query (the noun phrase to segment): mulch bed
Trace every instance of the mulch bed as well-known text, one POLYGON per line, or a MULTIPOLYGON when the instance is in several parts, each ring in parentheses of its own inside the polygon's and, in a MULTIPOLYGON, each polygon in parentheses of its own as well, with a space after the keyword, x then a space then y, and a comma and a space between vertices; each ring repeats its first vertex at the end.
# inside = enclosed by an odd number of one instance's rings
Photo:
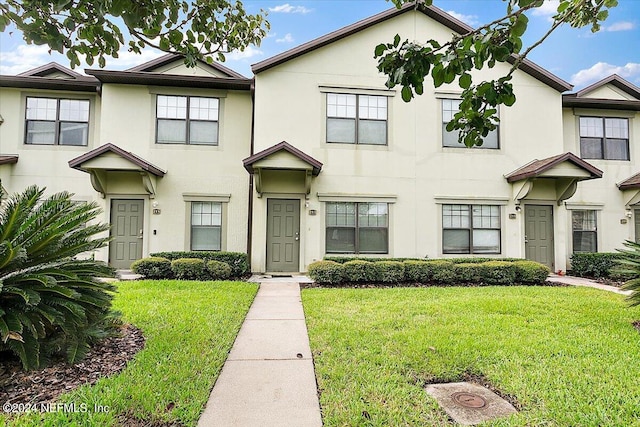
POLYGON ((141 330, 131 325, 124 325, 120 335, 105 339, 93 347, 82 361, 73 365, 66 364, 61 359, 43 370, 23 371, 20 361, 16 358, 0 361, 0 402, 5 402, 21 404, 30 404, 50 402, 56 399, 60 394, 69 392, 84 384, 93 384, 101 378, 113 375, 124 369, 129 361, 144 347, 145 340, 141 330))

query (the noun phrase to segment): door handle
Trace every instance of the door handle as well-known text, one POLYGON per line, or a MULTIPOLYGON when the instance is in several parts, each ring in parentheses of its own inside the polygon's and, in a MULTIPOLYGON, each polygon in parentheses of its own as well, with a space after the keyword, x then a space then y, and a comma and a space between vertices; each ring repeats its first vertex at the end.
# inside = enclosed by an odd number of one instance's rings
POLYGON ((295 235, 295 239, 293 240, 298 241, 299 241, 300 237, 299 236, 299 232, 296 232, 295 235))
POLYGON ((525 244, 529 242, 528 238, 525 234, 524 239, 525 244))
POLYGON ((139 235, 136 237, 139 239, 143 239, 143 229, 140 229, 139 231, 139 235))

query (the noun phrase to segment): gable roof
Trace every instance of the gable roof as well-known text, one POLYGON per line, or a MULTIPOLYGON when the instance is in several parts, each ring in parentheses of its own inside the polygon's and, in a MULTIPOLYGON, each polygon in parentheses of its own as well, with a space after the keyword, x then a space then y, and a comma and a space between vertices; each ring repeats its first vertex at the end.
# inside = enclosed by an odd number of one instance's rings
POLYGON ((283 150, 288 152, 299 159, 308 164, 312 167, 312 175, 317 176, 320 172, 323 165, 321 162, 308 155, 285 141, 283 141, 275 145, 259 152, 243 160, 243 164, 246 170, 250 173, 254 173, 253 164, 273 154, 283 150))
POLYGON ((630 82, 615 74, 613 74, 575 93, 563 95, 563 107, 593 108, 598 108, 618 110, 631 110, 640 111, 640 88, 630 82), (635 100, 604 99, 584 97, 596 89, 607 85, 611 85, 621 90, 625 93, 637 99, 635 100))
POLYGON ((96 78, 103 83, 116 83, 121 84, 144 85, 170 86, 177 87, 211 88, 237 90, 250 90, 252 85, 252 80, 244 78, 211 77, 205 76, 190 76, 134 71, 113 71, 97 69, 85 69, 86 73, 96 78))
POLYGON ((80 74, 69 69, 57 63, 52 62, 47 64, 24 72, 17 75, 0 75, 0 87, 30 88, 88 92, 96 92, 99 85, 99 81, 93 77, 80 74), (52 77, 50 76, 56 73, 61 73, 69 77, 68 78, 52 77))
MULTIPOLYGON (((459 34, 465 34, 475 29, 434 6, 427 6, 420 4, 405 3, 401 8, 393 8, 347 26, 265 60, 252 65, 252 71, 256 74, 308 53, 390 19, 410 11, 417 10, 455 32, 459 34)), ((520 65, 519 69, 560 92, 567 91, 573 89, 572 85, 529 60, 525 59, 520 65)), ((516 56, 512 55, 507 61, 512 64, 516 61, 516 56)))
MULTIPOLYGON (((184 55, 169 53, 153 60, 144 63, 126 70, 124 71, 143 72, 152 72, 161 67, 170 64, 179 60, 184 60, 184 55)), ((226 77, 240 79, 246 79, 246 77, 216 62, 210 63, 202 60, 198 60, 199 64, 214 70, 225 75, 226 77)))
POLYGON ((82 170, 82 164, 88 161, 98 157, 108 152, 114 153, 134 164, 144 170, 156 176, 161 177, 165 175, 167 172, 161 169, 138 156, 119 147, 110 143, 101 146, 69 161, 68 163, 71 168, 82 170))
POLYGON ((565 153, 540 160, 535 160, 508 174, 505 177, 509 183, 511 183, 529 178, 534 178, 551 169, 561 163, 565 162, 569 162, 583 169, 589 173, 591 179, 602 177, 603 172, 594 166, 570 152, 565 153))
POLYGON ((68 68, 54 62, 49 63, 44 65, 18 74, 18 76, 46 77, 51 74, 58 72, 66 75, 70 78, 81 78, 86 77, 68 68))
POLYGON ((638 173, 617 184, 619 190, 640 189, 640 173, 638 173))

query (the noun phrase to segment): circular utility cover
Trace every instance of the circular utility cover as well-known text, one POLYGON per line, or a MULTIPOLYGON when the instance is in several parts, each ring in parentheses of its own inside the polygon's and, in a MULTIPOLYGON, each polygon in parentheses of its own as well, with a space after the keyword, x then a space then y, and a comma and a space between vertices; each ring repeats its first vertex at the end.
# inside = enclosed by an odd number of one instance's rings
POLYGON ((457 392, 453 394, 452 393, 451 397, 455 403, 461 406, 468 408, 472 408, 477 409, 485 407, 487 403, 485 399, 477 394, 466 392, 457 392))

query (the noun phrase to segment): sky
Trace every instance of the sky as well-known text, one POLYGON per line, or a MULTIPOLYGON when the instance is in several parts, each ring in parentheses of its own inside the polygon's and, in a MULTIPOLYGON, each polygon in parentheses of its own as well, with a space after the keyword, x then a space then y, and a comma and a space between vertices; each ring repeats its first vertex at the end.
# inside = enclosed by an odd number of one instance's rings
MULTIPOLYGON (((572 84, 579 89, 612 74, 617 74, 640 87, 640 0, 619 0, 619 5, 613 9, 600 32, 594 34, 587 28, 577 29, 561 27, 530 54, 529 59, 572 84)), ((268 13, 267 18, 271 24, 271 30, 260 46, 250 46, 245 51, 228 54, 224 65, 248 77, 252 76, 251 65, 328 33, 390 8, 394 5, 386 0, 244 0, 244 4, 249 13, 256 13, 262 9, 268 13)), ((67 58, 57 53, 49 54, 46 46, 26 45, 21 34, 13 29, 12 33, 8 30, 0 35, 0 74, 17 74, 53 61, 69 67, 67 58)), ((506 2, 497 0, 433 0, 434 5, 472 26, 477 27, 504 15, 506 2)), ((547 0, 544 6, 531 15, 528 31, 525 36, 525 45, 534 41, 551 26, 551 18, 557 6, 557 0, 547 0)), ((164 53, 149 48, 140 55, 127 52, 124 47, 119 59, 108 59, 106 69, 122 70, 159 57, 164 53)), ((79 68, 97 68, 97 65, 87 66, 83 64, 79 68)))

